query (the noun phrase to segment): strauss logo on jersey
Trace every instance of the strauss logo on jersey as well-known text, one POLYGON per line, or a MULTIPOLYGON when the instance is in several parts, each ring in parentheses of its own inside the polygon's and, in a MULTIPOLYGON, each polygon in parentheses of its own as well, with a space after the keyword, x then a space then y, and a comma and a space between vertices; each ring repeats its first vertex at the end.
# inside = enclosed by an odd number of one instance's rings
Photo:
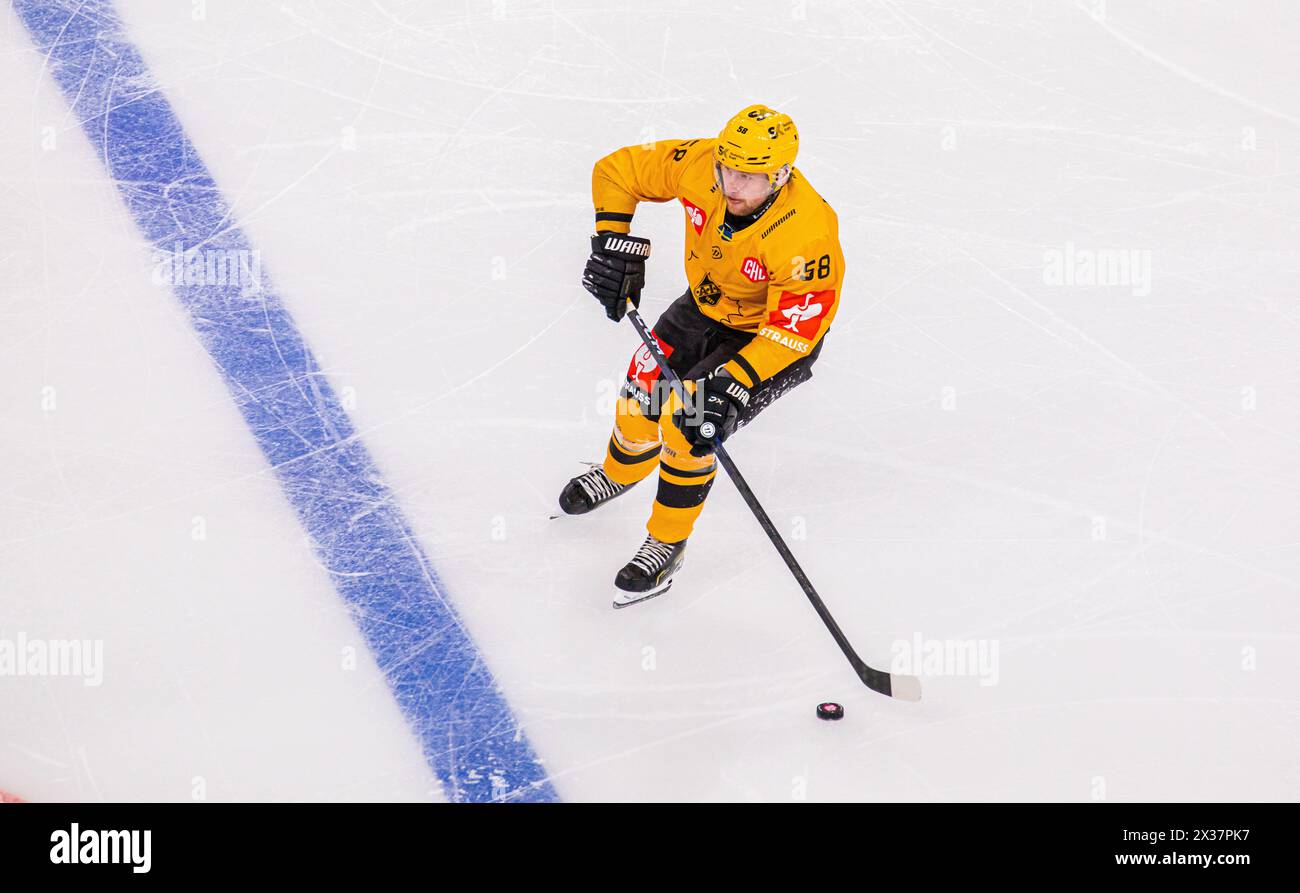
POLYGON ((803 353, 808 350, 808 345, 790 338, 787 332, 809 341, 815 339, 825 318, 834 305, 835 289, 802 293, 782 292, 777 307, 770 311, 767 323, 758 334, 803 353))
MULTIPOLYGON (((650 350, 643 344, 634 354, 630 363, 627 374, 628 384, 634 384, 644 391, 649 392, 653 384, 659 375, 659 365, 650 350)), ((652 332, 665 357, 669 357, 674 350, 673 346, 666 343, 656 334, 652 332)))
POLYGON ((751 256, 744 259, 741 269, 743 275, 753 282, 762 282, 768 280, 768 276, 765 266, 756 258, 751 256))
POLYGON ((708 216, 702 209, 685 198, 680 198, 688 219, 698 235, 702 234, 708 216))
POLYGON ((782 312, 789 321, 786 328, 798 333, 798 323, 820 316, 823 311, 821 303, 810 303, 811 296, 806 296, 802 304, 785 308, 782 312))

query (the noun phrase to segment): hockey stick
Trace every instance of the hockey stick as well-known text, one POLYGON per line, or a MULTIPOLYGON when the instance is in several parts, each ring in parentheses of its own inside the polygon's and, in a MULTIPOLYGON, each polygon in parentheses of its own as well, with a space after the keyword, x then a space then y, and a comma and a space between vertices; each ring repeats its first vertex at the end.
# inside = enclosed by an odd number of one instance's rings
MULTIPOLYGON (((918 677, 890 673, 872 668, 861 659, 847 639, 724 447, 721 443, 715 443, 714 452, 749 507, 803 590, 809 600, 862 682, 871 689, 882 694, 904 700, 918 701, 922 692, 918 677)), ((681 381, 669 366, 665 356, 634 306, 629 302, 626 314, 672 388, 685 405, 688 398, 681 381)))

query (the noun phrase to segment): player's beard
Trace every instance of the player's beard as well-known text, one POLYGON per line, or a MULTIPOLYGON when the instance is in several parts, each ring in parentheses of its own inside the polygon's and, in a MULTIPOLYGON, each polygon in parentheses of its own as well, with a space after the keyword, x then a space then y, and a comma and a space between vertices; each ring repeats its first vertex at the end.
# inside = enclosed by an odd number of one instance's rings
POLYGON ((753 213, 765 202, 770 198, 771 193, 761 197, 747 201, 740 200, 734 201, 730 198, 723 195, 726 202, 728 211, 735 216, 742 217, 747 216, 753 213))

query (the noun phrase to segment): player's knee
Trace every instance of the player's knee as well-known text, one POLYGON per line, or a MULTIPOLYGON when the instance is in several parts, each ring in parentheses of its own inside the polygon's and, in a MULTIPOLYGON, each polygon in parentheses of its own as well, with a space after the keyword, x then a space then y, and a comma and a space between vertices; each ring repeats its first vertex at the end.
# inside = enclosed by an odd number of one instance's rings
POLYGON ((672 465, 685 470, 696 471, 711 468, 716 461, 712 452, 702 456, 693 455, 691 446, 678 426, 682 417, 678 414, 674 417, 665 417, 661 423, 664 456, 672 465))
POLYGON ((658 421, 646 417, 638 400, 632 397, 623 396, 616 399, 616 407, 615 427, 625 441, 649 444, 659 442, 659 428, 658 421))
MULTIPOLYGON (((663 442, 676 453, 689 457, 691 447, 680 426, 691 423, 693 417, 683 411, 683 403, 678 394, 673 393, 669 399, 664 411, 659 420, 663 442)), ((686 382, 685 386, 689 400, 694 391, 694 382, 686 382)), ((712 460, 712 456, 705 457, 707 466, 712 460)))

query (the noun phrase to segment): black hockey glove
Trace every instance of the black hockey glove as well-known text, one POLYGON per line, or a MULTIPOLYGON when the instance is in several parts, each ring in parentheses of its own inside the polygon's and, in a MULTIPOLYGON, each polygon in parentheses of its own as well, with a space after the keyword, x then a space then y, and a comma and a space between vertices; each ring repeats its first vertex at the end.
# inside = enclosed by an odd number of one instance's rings
POLYGON ((702 456, 712 452, 715 441, 720 444, 736 430, 739 415, 747 406, 751 396, 749 390, 724 371, 720 371, 696 382, 695 397, 696 412, 691 415, 680 409, 674 416, 674 421, 692 446, 691 455, 702 456))
POLYGON ((626 313, 626 302, 630 299, 635 307, 639 307, 641 292, 645 282, 645 260, 650 254, 651 244, 648 239, 624 234, 605 232, 592 236, 592 253, 586 265, 582 280, 584 286, 604 306, 608 318, 618 323, 626 313))

